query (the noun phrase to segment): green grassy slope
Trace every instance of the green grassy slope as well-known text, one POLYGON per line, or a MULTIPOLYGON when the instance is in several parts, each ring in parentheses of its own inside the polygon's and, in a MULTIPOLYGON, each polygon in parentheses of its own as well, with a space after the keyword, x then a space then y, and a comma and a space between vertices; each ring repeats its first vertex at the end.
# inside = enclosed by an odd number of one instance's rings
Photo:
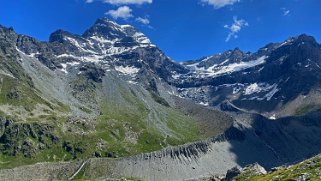
POLYGON ((236 181, 282 181, 299 180, 303 180, 320 181, 321 179, 321 155, 317 156, 302 162, 298 164, 287 167, 283 167, 274 171, 271 172, 265 175, 251 175, 251 173, 247 173, 245 172, 240 175, 241 176, 235 177, 236 181))

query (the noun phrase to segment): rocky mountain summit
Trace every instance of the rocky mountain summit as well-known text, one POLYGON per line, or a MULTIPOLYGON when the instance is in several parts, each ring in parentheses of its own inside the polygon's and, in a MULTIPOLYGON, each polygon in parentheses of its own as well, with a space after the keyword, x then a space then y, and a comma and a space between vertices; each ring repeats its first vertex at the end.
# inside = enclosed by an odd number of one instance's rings
POLYGON ((197 60, 179 63, 169 58, 142 33, 132 26, 119 24, 104 18, 98 20, 80 36, 63 30, 57 30, 50 35, 48 42, 42 42, 28 36, 17 34, 13 29, 0 26, 0 169, 0 177, 8 180, 35 179, 53 180, 58 179, 102 179, 133 178, 149 180, 172 180, 195 179, 212 175, 223 175, 230 169, 236 166, 243 167, 256 162, 267 170, 288 163, 292 163, 317 154, 321 152, 320 92, 321 47, 312 36, 303 35, 287 39, 282 43, 271 43, 255 52, 243 52, 238 48, 197 60), (49 162, 35 165, 28 165, 38 162, 49 162))

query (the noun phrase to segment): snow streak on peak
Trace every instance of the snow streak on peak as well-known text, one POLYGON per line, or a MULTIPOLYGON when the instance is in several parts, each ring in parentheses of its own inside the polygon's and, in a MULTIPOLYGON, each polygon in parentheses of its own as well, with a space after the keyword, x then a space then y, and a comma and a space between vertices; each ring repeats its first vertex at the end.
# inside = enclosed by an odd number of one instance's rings
POLYGON ((190 70, 196 74, 200 75, 203 77, 218 76, 235 72, 250 68, 265 63, 267 56, 262 56, 254 60, 253 60, 245 62, 241 61, 239 62, 229 63, 229 59, 227 59, 221 63, 215 64, 207 68, 203 67, 199 67, 200 62, 199 62, 192 64, 186 66, 192 69, 190 70))

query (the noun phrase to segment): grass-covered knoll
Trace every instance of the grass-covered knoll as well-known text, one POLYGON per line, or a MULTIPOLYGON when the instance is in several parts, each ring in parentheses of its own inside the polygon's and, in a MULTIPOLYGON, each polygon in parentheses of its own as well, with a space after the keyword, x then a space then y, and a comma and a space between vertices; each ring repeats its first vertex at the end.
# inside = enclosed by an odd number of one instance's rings
POLYGON ((249 177, 247 173, 244 173, 236 177, 236 181, 280 181, 301 180, 306 180, 317 181, 321 180, 321 157, 320 155, 313 158, 307 160, 295 165, 278 169, 265 175, 254 176, 250 176, 249 177))

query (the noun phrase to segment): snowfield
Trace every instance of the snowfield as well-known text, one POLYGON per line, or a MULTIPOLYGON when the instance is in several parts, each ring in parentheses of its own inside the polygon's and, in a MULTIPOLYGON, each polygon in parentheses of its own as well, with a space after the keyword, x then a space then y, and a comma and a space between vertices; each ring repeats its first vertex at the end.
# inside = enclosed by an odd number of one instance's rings
POLYGON ((262 56, 255 60, 250 61, 246 62, 241 62, 233 63, 226 65, 222 65, 229 61, 229 59, 228 59, 223 62, 219 64, 215 64, 212 66, 205 69, 205 67, 198 67, 200 62, 188 65, 187 65, 194 73, 200 75, 200 77, 210 77, 216 77, 221 75, 228 74, 246 69, 260 65, 265 63, 265 60, 269 57, 265 56, 262 56))
POLYGON ((136 76, 137 72, 138 73, 140 69, 137 68, 132 66, 133 67, 128 66, 124 67, 125 66, 117 66, 116 65, 115 70, 123 74, 124 74, 132 76, 136 76))

